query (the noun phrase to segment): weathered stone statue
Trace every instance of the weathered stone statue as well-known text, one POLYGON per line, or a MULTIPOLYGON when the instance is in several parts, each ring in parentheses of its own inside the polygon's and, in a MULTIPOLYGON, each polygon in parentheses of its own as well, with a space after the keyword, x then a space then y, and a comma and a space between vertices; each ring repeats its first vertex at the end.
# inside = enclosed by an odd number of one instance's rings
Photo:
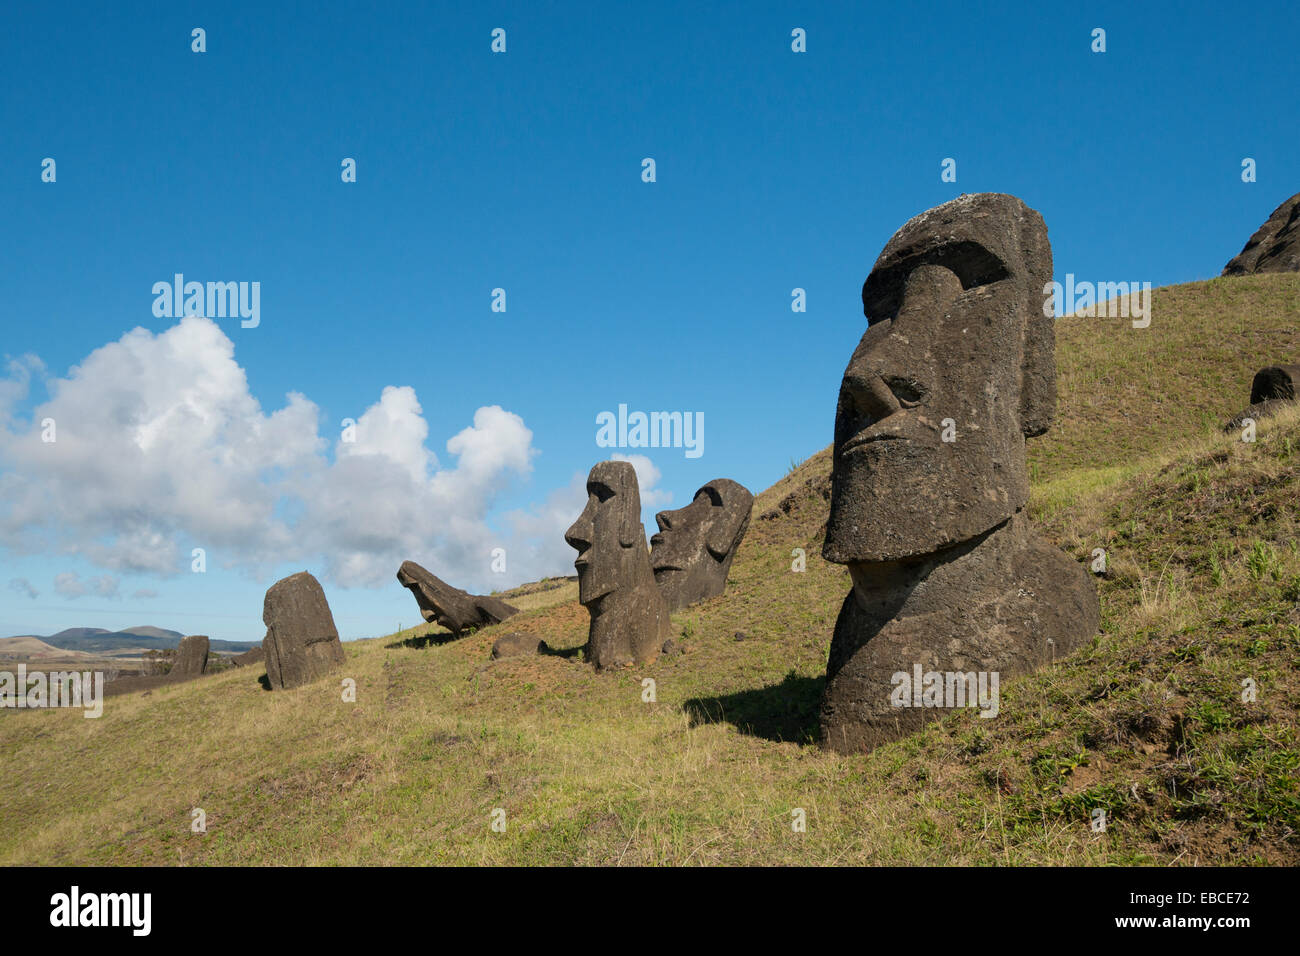
POLYGON ((1230 276, 1260 273, 1300 271, 1300 192, 1282 203, 1256 232, 1238 255, 1228 262, 1223 271, 1223 276, 1230 276))
POLYGON ((415 597, 424 620, 444 626, 457 638, 465 631, 498 623, 517 613, 518 609, 494 597, 482 595, 475 595, 451 586, 413 561, 404 561, 397 573, 397 578, 402 585, 410 590, 415 597))
POLYGON ((993 683, 1068 654, 1096 633, 1100 614, 1095 586, 1084 567, 1036 535, 1023 511, 1030 494, 1024 440, 1047 431, 1055 409, 1054 320, 1044 316, 1045 289, 1052 276, 1051 250, 1042 217, 1009 194, 964 195, 913 218, 889 241, 863 286, 862 298, 868 326, 843 376, 836 416, 831 507, 823 553, 827 560, 848 565, 853 584, 835 625, 821 710, 822 745, 844 752, 864 751, 913 731, 955 706, 968 705, 982 673, 993 683), (950 693, 923 696, 908 686, 921 676, 932 691, 934 675, 961 675, 946 682, 950 693))
POLYGON ((265 659, 263 650, 261 646, 257 646, 241 654, 235 655, 231 658, 231 663, 232 667, 253 666, 263 664, 265 659))
POLYGON ((1295 401, 1297 395, 1297 385, 1300 385, 1300 365, 1279 365, 1264 368, 1258 371, 1253 379, 1250 400, 1251 405, 1271 400, 1295 401))
POLYGON ((200 676, 205 673, 209 654, 209 637, 201 635, 190 635, 182 638, 178 646, 175 660, 169 672, 169 676, 180 677, 200 676))
POLYGON ((290 689, 310 682, 344 661, 345 656, 331 612, 320 584, 310 573, 300 572, 277 582, 266 592, 263 617, 267 632, 262 644, 269 682, 273 689, 290 689))
POLYGON ((588 502, 583 512, 566 533, 565 541, 579 553, 575 561, 579 582, 579 600, 588 610, 591 620, 585 658, 600 669, 655 661, 669 635, 670 620, 667 604, 654 581, 640 511, 639 486, 631 463, 607 460, 592 467, 587 482, 588 502))
POLYGON ((1228 421, 1224 428, 1225 432, 1234 431, 1242 427, 1247 419, 1257 422, 1273 415, 1296 400, 1297 388, 1300 383, 1300 365, 1278 365, 1264 368, 1258 371, 1253 378, 1249 406, 1228 421))
POLYGON ((660 530, 651 539, 651 562, 655 580, 668 605, 670 612, 723 593, 734 556, 748 527, 753 503, 753 495, 742 485, 729 479, 715 479, 699 489, 688 507, 656 514, 656 522, 660 530))

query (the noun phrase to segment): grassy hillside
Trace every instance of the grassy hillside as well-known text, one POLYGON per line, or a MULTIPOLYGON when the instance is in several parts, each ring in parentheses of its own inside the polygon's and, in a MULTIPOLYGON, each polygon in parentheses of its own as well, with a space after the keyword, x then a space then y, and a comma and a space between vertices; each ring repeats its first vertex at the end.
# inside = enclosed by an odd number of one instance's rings
POLYGON ((1101 590, 1104 630, 1089 647, 1040 674, 1004 684, 998 719, 961 714, 866 756, 824 754, 812 742, 831 628, 849 583, 845 570, 820 560, 830 456, 821 451, 760 497, 726 595, 673 616, 680 653, 623 674, 597 675, 578 660, 588 621, 569 582, 522 596, 523 613, 501 626, 450 643, 419 628, 349 645, 339 675, 294 692, 263 692, 252 670, 239 670, 111 702, 100 721, 65 712, 0 714, 0 760, 23 769, 0 780, 0 863, 626 863, 825 864, 848 863, 1295 863, 1300 861, 1300 743, 1297 739, 1300 564, 1295 512, 1300 464, 1300 416, 1291 413, 1262 425, 1253 445, 1219 433, 1216 425, 1245 405, 1255 368, 1300 356, 1300 276, 1256 276, 1156 290, 1152 327, 1134 331, 1125 320, 1067 318, 1059 322, 1060 412, 1057 430, 1031 444, 1035 514, 1044 533, 1081 560, 1102 546, 1111 560, 1101 590), (489 663, 493 637, 507 628, 542 634, 555 655, 489 663), (190 833, 191 809, 206 811, 207 834, 190 833), (1088 827, 1096 806, 1110 815, 1104 835, 1088 827), (357 703, 340 700, 343 677, 356 679, 357 703), (806 551, 807 572, 790 570, 795 548, 806 551), (1240 699, 1247 677, 1259 687, 1255 703, 1240 699), (806 812, 807 832, 792 832, 794 809, 806 812), (643 701, 643 677, 655 680, 656 702, 643 701), (505 833, 488 826, 495 809, 505 810, 505 833))

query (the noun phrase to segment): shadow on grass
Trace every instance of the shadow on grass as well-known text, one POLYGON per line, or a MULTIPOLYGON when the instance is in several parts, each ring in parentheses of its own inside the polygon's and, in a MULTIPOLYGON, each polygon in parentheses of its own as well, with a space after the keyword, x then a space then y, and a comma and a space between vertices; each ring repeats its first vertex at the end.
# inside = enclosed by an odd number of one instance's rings
POLYGON ((418 649, 434 646, 441 646, 472 634, 474 630, 467 630, 458 636, 446 631, 431 631, 423 635, 414 636, 386 645, 387 649, 407 648, 418 649))
MULTIPOLYGON (((459 637, 444 631, 431 631, 423 635, 415 636, 385 645, 388 649, 408 648, 413 649, 421 649, 433 646, 442 646, 475 633, 477 629, 467 629, 459 637)), ((547 646, 539 652, 543 656, 550 656, 571 659, 578 657, 583 651, 582 645, 569 648, 555 649, 547 646)))
POLYGON ((692 727, 713 723, 730 723, 742 733, 778 742, 793 742, 802 745, 815 744, 818 734, 818 712, 825 680, 824 676, 813 678, 799 676, 791 672, 780 683, 726 695, 688 700, 684 706, 692 727))

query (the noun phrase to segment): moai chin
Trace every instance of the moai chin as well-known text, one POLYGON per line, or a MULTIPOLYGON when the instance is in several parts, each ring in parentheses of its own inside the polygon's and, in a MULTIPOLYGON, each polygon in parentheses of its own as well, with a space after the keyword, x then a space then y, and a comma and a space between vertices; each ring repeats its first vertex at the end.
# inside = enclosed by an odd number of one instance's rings
POLYGON ((951 709, 898 693, 900 674, 955 674, 953 690, 967 689, 981 672, 1011 678, 1069 653, 1092 636, 1100 626, 1097 594, 1087 569, 1036 535, 1023 512, 1030 494, 1024 440, 1048 431, 1055 408, 1054 319, 1043 312, 1053 263, 1043 218, 1015 197, 1002 194, 962 195, 907 222, 888 242, 863 286, 862 300, 868 324, 843 377, 836 414, 831 508, 823 552, 825 559, 848 566, 853 583, 834 630, 821 709, 822 745, 843 752, 864 751, 912 732, 951 709))
POLYGON ((655 518, 660 531, 651 538, 651 562, 655 580, 672 612, 697 602, 723 593, 735 553, 748 528, 754 497, 743 485, 729 479, 715 479, 698 489, 691 503, 682 509, 660 512, 655 518))
POLYGON ((579 582, 579 601, 588 609, 591 619, 585 658, 600 669, 655 661, 669 635, 669 611, 664 598, 655 584, 640 513, 639 488, 633 466, 627 462, 607 461, 594 464, 587 479, 588 502, 583 512, 565 534, 565 541, 579 553, 575 561, 579 582))

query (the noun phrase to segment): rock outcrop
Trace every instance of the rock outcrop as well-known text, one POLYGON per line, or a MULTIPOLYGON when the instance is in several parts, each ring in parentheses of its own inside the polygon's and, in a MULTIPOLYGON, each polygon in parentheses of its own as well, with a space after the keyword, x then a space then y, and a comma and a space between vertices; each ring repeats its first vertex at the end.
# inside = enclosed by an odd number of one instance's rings
POLYGON ((1249 274, 1300 271, 1300 192, 1282 203, 1250 239, 1240 253, 1226 264, 1222 274, 1226 276, 1236 276, 1249 274))

